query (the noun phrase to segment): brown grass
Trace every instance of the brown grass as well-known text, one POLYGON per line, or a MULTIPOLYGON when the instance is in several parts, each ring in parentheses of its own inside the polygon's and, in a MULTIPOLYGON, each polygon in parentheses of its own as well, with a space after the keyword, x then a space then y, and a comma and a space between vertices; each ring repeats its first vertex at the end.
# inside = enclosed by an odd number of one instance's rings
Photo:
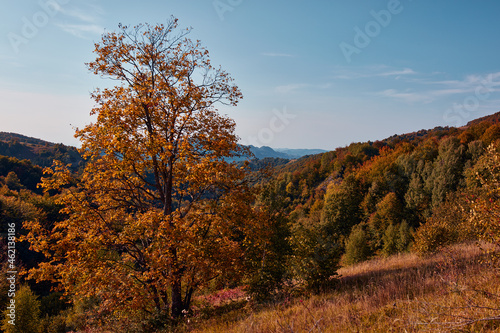
POLYGON ((500 274, 497 267, 488 263, 477 246, 468 244, 448 248, 437 254, 424 258, 411 254, 398 255, 384 259, 376 259, 339 270, 341 277, 335 290, 325 294, 292 299, 273 306, 257 310, 247 306, 212 318, 201 320, 192 319, 183 329, 195 332, 245 332, 252 333, 263 332, 436 332, 500 332, 500 274))

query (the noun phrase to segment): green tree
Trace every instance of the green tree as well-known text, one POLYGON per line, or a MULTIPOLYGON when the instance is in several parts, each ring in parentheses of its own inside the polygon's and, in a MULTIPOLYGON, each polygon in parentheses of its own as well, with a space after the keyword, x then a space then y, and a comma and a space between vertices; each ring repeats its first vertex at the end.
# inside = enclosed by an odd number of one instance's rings
POLYGON ((399 238, 398 229, 395 225, 391 223, 387 227, 382 238, 382 242, 383 246, 382 249, 382 253, 386 256, 390 256, 390 255, 398 253, 398 246, 399 238))
POLYGON ((9 189, 17 191, 25 187, 22 185, 20 180, 17 175, 14 171, 10 171, 5 178, 4 183, 5 181, 5 183, 9 189))
POLYGON ((325 232, 329 235, 336 235, 340 241, 345 240, 350 233, 353 226, 361 222, 363 214, 360 205, 363 199, 363 189, 361 183, 353 175, 349 175, 344 179, 340 185, 329 188, 326 194, 324 207, 321 219, 325 232))
POLYGON ((403 221, 399 226, 398 230, 398 234, 397 251, 401 253, 402 252, 408 251, 413 239, 412 235, 414 230, 413 230, 405 220, 403 220, 403 221))
POLYGON ((293 250, 293 254, 291 258, 291 264, 296 278, 305 283, 306 288, 312 291, 317 292, 328 289, 335 283, 336 279, 337 271, 340 266, 340 261, 343 250, 343 246, 339 241, 338 236, 330 234, 322 225, 306 225, 302 223, 296 223, 292 229, 291 243, 293 250))
MULTIPOLYGON (((472 229, 479 239, 494 245, 498 251, 500 248, 500 157, 500 145, 491 144, 487 149, 486 153, 480 158, 477 164, 474 168, 474 173, 479 185, 474 191, 475 195, 470 196, 470 204, 471 210, 469 214, 469 228, 472 229)), ((497 251, 495 258, 500 259, 497 251)))
POLYGON ((286 211, 288 204, 286 196, 285 181, 275 180, 265 185, 259 196, 257 205, 264 216, 263 219, 269 220, 266 240, 264 244, 253 244, 251 254, 253 259, 249 261, 252 266, 249 282, 249 291, 257 301, 262 302, 273 300, 282 290, 282 288, 289 274, 288 258, 292 251, 289 241, 291 235, 290 224, 286 215, 286 211))
POLYGON ((345 252, 343 262, 347 265, 351 265, 367 260, 371 256, 373 252, 370 239, 369 234, 363 224, 358 224, 352 229, 351 233, 348 238, 345 247, 345 252))
POLYGON ((467 218, 467 213, 469 209, 469 205, 467 198, 456 193, 451 193, 444 202, 433 209, 432 214, 415 232, 415 238, 413 246, 413 250, 418 253, 423 254, 436 251, 444 246, 475 238, 468 225, 467 218))
POLYGON ((394 192, 389 192, 376 206, 376 212, 370 217, 369 222, 370 228, 373 234, 376 247, 380 248, 384 243, 383 239, 387 229, 391 225, 397 225, 402 221, 403 217, 403 205, 394 192))
POLYGON ((27 285, 23 285, 17 291, 14 299, 15 301, 15 315, 14 319, 8 315, 12 312, 8 309, 4 312, 4 316, 2 328, 6 333, 36 333, 41 332, 42 327, 40 323, 40 302, 36 296, 27 285))
POLYGON ((452 137, 443 140, 439 146, 439 154, 434 163, 432 173, 426 181, 426 186, 432 194, 432 207, 435 207, 445 200, 447 194, 456 190, 463 180, 463 171, 465 160, 465 154, 466 150, 465 146, 461 145, 459 139, 452 137))

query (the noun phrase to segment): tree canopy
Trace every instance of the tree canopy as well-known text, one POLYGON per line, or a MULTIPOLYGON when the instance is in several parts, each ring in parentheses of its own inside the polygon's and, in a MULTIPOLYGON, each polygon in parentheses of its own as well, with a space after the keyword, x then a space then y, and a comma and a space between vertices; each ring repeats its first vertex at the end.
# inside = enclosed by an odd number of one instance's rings
POLYGON ((30 273, 39 279, 55 279, 75 295, 98 298, 104 313, 121 311, 125 317, 133 311, 159 318, 178 317, 189 308, 194 290, 214 279, 240 275, 245 244, 258 226, 250 206, 253 196, 246 184, 244 168, 229 162, 227 158, 247 153, 237 143, 234 120, 217 113, 216 103, 236 105, 242 95, 226 72, 212 66, 206 48, 186 37, 190 29, 179 30, 177 20, 173 18, 165 25, 142 24, 131 28, 120 25, 119 31, 104 34, 101 42, 95 45, 96 60, 87 64, 94 74, 118 81, 114 88, 98 89, 91 95, 97 104, 91 113, 97 116, 96 122, 78 130, 76 135, 82 142, 81 152, 87 162, 83 173, 77 179, 60 163, 45 171, 49 176, 42 181, 46 190, 60 190, 59 202, 64 205, 68 218, 49 231, 32 221, 28 239, 36 250, 44 252, 51 260, 30 273))

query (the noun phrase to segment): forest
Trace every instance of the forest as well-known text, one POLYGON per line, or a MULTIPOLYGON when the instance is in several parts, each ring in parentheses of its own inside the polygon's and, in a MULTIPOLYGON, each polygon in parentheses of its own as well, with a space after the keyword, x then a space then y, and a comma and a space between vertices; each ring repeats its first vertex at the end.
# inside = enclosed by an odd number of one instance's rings
MULTIPOLYGON (((471 261, 470 267, 491 272, 493 281, 498 281, 500 234, 500 113, 472 121, 462 127, 442 127, 389 137, 379 141, 359 142, 324 153, 293 159, 254 159, 248 148, 238 144, 234 121, 218 113, 214 105, 221 102, 236 106, 242 95, 227 72, 211 65, 206 49, 186 37, 189 31, 177 31, 176 19, 165 26, 120 26, 118 32, 106 34, 96 46, 96 60, 87 64, 92 73, 118 80, 124 84, 94 92, 96 122, 76 131, 82 143, 80 150, 10 133, 0 133, 0 219, 2 238, 2 272, 16 280, 1 279, 0 303, 3 313, 2 330, 6 332, 133 332, 209 331, 207 326, 247 319, 264 308, 283 312, 300 305, 308 311, 302 330, 274 318, 275 331, 329 331, 325 323, 310 311, 317 299, 325 307, 342 291, 351 288, 342 276, 366 263, 403 258, 428 258, 463 244, 480 244, 480 263, 471 261), (9 310, 15 292, 15 317, 9 310)), ((483 303, 473 309, 488 308, 494 314, 472 313, 464 323, 458 315, 454 321, 476 331, 494 331, 500 328, 500 289, 482 290, 483 303)), ((361 321, 355 325, 371 331, 371 324, 361 321)), ((379 308, 397 317, 384 303, 379 308)), ((407 291, 401 298, 413 298, 407 291)))

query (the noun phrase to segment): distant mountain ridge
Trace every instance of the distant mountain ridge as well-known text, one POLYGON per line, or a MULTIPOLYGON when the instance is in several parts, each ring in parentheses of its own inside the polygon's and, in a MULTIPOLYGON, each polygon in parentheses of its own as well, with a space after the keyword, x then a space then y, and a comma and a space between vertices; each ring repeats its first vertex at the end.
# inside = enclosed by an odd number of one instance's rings
MULTIPOLYGON (((72 164, 72 168, 76 170, 83 164, 83 160, 75 147, 58 144, 35 138, 15 133, 4 132, 0 132, 0 156, 14 157, 20 160, 24 159, 29 160, 34 164, 43 167, 51 166, 54 159, 58 159, 67 164, 72 164)), ((286 160, 298 160, 310 155, 317 155, 329 152, 321 149, 304 149, 272 148, 267 146, 257 147, 250 145, 249 148, 256 159, 261 160, 266 159, 268 163, 278 165, 286 164, 286 160)), ((438 126, 432 129, 415 131, 410 133, 396 134, 385 139, 369 144, 381 145, 392 144, 399 141, 407 141, 420 140, 431 135, 439 136, 448 135, 459 130, 459 128, 438 126)), ((483 122, 500 123, 500 111, 491 115, 475 119, 468 122, 463 128, 474 126, 483 122)))
POLYGON ((279 148, 275 148, 273 149, 277 152, 284 153, 294 158, 298 158, 309 155, 314 155, 323 153, 327 152, 327 150, 319 149, 297 149, 279 148))
POLYGON ((259 159, 268 158, 274 158, 295 159, 300 158, 307 155, 312 155, 327 152, 326 150, 318 149, 299 149, 277 148, 272 148, 267 146, 257 147, 251 145, 247 147, 249 147, 251 152, 253 153, 255 157, 259 159))
POLYGON ((71 146, 67 146, 63 144, 57 144, 43 140, 15 133, 5 132, 0 132, 0 155, 9 157, 13 157, 20 160, 29 160, 34 164, 43 167, 47 167, 52 165, 54 159, 60 160, 66 164, 71 164, 74 171, 83 163, 83 159, 76 148, 71 146))

